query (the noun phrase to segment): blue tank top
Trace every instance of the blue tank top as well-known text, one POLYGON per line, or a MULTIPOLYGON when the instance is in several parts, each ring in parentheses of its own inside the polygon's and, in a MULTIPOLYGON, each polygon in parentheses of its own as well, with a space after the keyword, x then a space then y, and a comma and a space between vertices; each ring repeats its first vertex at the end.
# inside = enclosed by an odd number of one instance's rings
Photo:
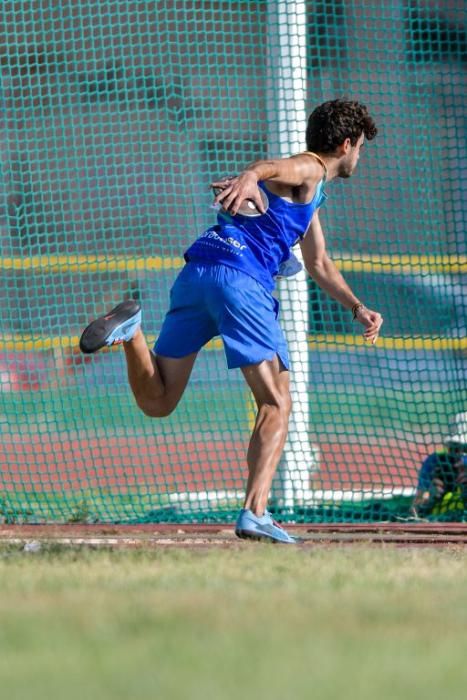
POLYGON ((271 292, 275 285, 274 279, 283 263, 288 260, 291 254, 290 248, 300 239, 304 237, 314 213, 328 196, 323 192, 324 180, 320 180, 312 200, 307 203, 291 203, 266 189, 264 181, 257 184, 266 195, 269 202, 267 210, 264 214, 255 216, 245 216, 238 213, 234 216, 220 208, 217 218, 217 224, 206 230, 185 252, 184 260, 226 265, 243 271, 254 278, 271 292))

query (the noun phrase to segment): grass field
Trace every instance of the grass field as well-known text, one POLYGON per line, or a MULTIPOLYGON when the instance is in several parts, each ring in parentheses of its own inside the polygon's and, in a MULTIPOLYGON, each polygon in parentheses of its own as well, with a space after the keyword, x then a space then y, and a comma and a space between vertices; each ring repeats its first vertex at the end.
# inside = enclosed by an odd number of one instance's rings
POLYGON ((0 552, 0 672, 2 696, 10 700, 119 699, 159 698, 163 700, 252 699, 268 700, 357 698, 364 700, 464 698, 467 679, 465 652, 467 637, 467 566, 465 550, 424 548, 402 549, 369 546, 317 548, 308 551, 247 544, 224 550, 120 550, 62 549, 56 545, 34 554, 4 544, 0 552))

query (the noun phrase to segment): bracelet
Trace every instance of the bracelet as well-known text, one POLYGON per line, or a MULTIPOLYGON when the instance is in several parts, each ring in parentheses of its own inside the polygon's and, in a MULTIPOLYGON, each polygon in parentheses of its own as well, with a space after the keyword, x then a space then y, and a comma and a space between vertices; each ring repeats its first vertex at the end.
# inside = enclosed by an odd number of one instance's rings
POLYGON ((353 305, 351 310, 352 312, 352 318, 354 321, 357 317, 357 314, 360 309, 364 307, 363 303, 359 302, 357 302, 357 303, 353 305))

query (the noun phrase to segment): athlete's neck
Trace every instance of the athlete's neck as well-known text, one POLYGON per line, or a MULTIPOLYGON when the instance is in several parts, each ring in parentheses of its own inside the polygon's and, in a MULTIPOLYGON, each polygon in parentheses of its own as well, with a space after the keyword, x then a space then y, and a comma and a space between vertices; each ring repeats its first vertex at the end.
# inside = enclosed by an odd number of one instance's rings
POLYGON ((319 157, 320 161, 323 163, 326 170, 326 181, 329 182, 334 179, 339 175, 339 158, 335 154, 323 153, 317 152, 319 153, 314 154, 319 157))

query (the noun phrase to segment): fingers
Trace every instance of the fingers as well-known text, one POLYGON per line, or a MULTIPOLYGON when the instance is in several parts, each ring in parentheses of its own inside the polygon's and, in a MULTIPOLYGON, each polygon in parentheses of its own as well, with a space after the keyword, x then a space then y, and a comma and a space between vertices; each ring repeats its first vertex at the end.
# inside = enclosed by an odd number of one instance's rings
POLYGON ((363 334, 366 341, 371 342, 372 345, 375 345, 379 337, 379 329, 371 331, 367 331, 363 334))
POLYGON ((215 205, 219 205, 228 212, 233 215, 237 214, 243 203, 247 200, 252 201, 260 213, 264 214, 266 210, 257 185, 255 188, 243 186, 239 183, 231 181, 222 181, 216 182, 211 185, 215 192, 216 196, 214 202, 215 205))
POLYGON ((219 180, 211 183, 211 187, 214 188, 218 188, 223 189, 227 186, 232 183, 232 182, 235 178, 235 176, 225 176, 219 180))
POLYGON ((370 341, 372 345, 375 345, 377 341, 379 336, 379 332, 382 325, 382 318, 377 319, 379 320, 374 321, 371 325, 367 327, 363 334, 366 341, 370 341))
POLYGON ((214 205, 220 205, 224 209, 235 215, 232 204, 235 200, 237 195, 236 194, 232 183, 232 179, 212 183, 211 186, 214 189, 215 195, 214 205))
POLYGON ((231 205, 235 198, 235 196, 231 194, 231 187, 226 187, 218 193, 215 198, 215 204, 219 205, 224 209, 233 213, 231 210, 231 205))
POLYGON ((378 313, 367 309, 364 305, 360 305, 357 309, 356 314, 356 319, 366 327, 363 336, 366 341, 371 342, 372 345, 375 345, 378 339, 380 329, 383 323, 383 317, 378 313))

